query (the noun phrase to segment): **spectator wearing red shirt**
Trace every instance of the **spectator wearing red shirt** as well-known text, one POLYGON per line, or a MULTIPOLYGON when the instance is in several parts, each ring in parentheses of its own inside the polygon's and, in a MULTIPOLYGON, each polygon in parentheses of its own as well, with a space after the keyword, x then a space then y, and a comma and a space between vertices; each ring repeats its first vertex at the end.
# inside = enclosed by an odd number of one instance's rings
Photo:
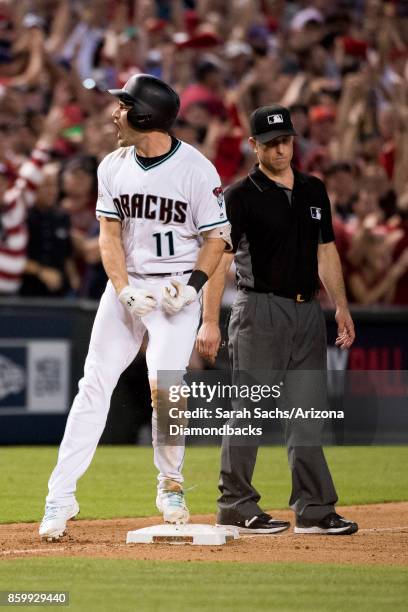
POLYGON ((42 132, 30 157, 20 168, 16 179, 8 189, 7 186, 7 177, 3 175, 0 184, 2 190, 0 197, 0 293, 13 295, 17 293, 20 287, 27 260, 27 254, 28 234, 26 224, 27 209, 36 201, 36 193, 43 177, 41 169, 48 160, 49 156, 49 151, 59 131, 61 124, 61 110, 56 108, 51 110, 46 118, 42 132))
POLYGON ((224 119, 227 117, 227 110, 223 100, 224 79, 221 68, 214 61, 208 60, 203 60, 197 66, 195 72, 196 82, 186 87, 180 97, 180 109, 179 116, 183 118, 187 118, 188 111, 192 105, 203 105, 211 115, 224 119))

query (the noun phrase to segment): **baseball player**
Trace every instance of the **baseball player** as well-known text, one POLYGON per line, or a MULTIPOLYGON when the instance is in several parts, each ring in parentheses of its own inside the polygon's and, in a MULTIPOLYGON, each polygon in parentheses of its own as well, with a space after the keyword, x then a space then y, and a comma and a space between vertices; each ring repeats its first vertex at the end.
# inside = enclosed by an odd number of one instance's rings
POLYGON ((165 392, 158 382, 158 371, 178 371, 182 377, 191 355, 199 322, 201 289, 216 268, 229 239, 229 229, 219 177, 213 165, 193 147, 172 137, 168 132, 179 110, 178 94, 163 81, 149 75, 140 74, 131 77, 122 89, 108 91, 119 100, 112 116, 118 131, 119 148, 105 157, 98 168, 99 193, 95 213, 100 222, 100 244, 102 259, 109 280, 97 311, 82 379, 68 419, 56 466, 50 478, 44 517, 39 530, 40 536, 49 540, 61 538, 65 531, 67 521, 79 513, 79 507, 75 498, 76 484, 90 464, 106 422, 111 395, 121 374, 138 354, 146 329, 149 337, 146 354, 153 409, 152 421, 154 461, 159 473, 156 505, 167 523, 186 523, 190 516, 184 499, 182 469, 185 445, 166 445, 158 443, 157 408, 165 406, 165 392))

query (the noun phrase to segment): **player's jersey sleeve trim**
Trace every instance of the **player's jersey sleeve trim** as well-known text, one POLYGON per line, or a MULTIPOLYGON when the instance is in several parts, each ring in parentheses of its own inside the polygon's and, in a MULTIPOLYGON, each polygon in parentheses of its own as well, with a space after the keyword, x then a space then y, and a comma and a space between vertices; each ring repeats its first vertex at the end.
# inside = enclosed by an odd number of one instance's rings
POLYGON ((178 142, 174 149, 170 151, 168 155, 161 160, 154 164, 150 165, 147 167, 145 166, 138 160, 135 147, 134 146, 133 152, 134 158, 136 162, 143 170, 147 171, 158 166, 162 164, 170 158, 177 152, 181 145, 181 141, 178 141, 178 142))
POLYGON ((96 209, 97 214, 98 213, 102 213, 104 215, 109 215, 114 216, 120 219, 120 218, 119 214, 114 212, 102 210, 103 209, 96 209))
POLYGON ((220 225, 225 225, 229 223, 228 220, 224 219, 217 222, 212 223, 203 225, 198 227, 198 230, 202 230, 203 229, 220 225))

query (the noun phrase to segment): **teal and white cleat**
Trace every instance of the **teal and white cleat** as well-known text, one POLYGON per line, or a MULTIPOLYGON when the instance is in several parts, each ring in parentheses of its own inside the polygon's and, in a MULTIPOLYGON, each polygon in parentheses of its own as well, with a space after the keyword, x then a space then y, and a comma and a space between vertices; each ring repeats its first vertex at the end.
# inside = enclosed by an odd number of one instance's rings
POLYGON ((67 521, 74 518, 79 512, 79 505, 75 500, 72 504, 63 506, 55 503, 47 503, 45 507, 45 513, 39 528, 39 534, 41 538, 50 541, 57 541, 65 534, 67 521))
POLYGON ((186 524, 189 520, 190 516, 189 511, 186 505, 183 489, 181 484, 174 481, 166 481, 165 488, 158 490, 156 501, 156 507, 163 515, 164 522, 174 524, 186 524))

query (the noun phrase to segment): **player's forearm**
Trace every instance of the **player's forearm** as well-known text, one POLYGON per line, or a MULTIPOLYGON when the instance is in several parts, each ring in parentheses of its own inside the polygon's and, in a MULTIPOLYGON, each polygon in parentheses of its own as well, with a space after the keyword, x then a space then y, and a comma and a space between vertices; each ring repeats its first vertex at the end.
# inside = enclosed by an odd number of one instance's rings
POLYGON ((99 242, 102 262, 106 273, 115 288, 117 295, 121 292, 123 288, 129 284, 124 250, 121 239, 118 237, 111 237, 108 239, 100 235, 99 242))
POLYGON ((232 262, 233 256, 229 254, 224 254, 215 271, 204 287, 203 294, 203 323, 216 323, 218 326, 222 298, 224 291, 226 278, 232 262))
POLYGON ((333 301, 337 308, 348 308, 341 263, 336 247, 334 243, 331 243, 323 245, 319 245, 318 260, 318 266, 319 276, 329 296, 333 301))
POLYGON ((225 243, 223 239, 219 238, 206 238, 200 249, 197 260, 195 265, 195 269, 202 270, 210 278, 215 271, 220 261, 225 249, 225 243))

